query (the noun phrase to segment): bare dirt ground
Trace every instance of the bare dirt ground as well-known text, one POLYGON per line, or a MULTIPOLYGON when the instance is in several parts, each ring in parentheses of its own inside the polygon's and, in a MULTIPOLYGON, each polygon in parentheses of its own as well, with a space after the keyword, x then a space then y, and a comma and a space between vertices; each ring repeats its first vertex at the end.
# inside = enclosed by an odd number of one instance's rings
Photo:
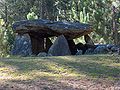
POLYGON ((1 83, 0 90, 120 90, 120 81, 112 82, 113 81, 102 80, 104 79, 100 80, 96 80, 84 79, 64 79, 56 80, 56 81, 52 79, 48 79, 44 78, 45 79, 37 79, 33 81, 12 81, 9 83, 1 83))

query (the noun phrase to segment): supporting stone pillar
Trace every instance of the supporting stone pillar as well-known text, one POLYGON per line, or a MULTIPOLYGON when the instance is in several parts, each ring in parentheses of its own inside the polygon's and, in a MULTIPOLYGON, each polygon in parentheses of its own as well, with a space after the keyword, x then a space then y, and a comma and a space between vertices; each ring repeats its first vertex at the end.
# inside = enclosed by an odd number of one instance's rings
POLYGON ((68 42, 69 47, 72 55, 75 55, 77 53, 77 49, 75 44, 73 40, 67 40, 68 42))
POLYGON ((56 56, 60 56, 71 55, 71 54, 68 43, 65 37, 63 36, 65 35, 62 35, 58 37, 57 38, 53 44, 50 48, 48 52, 49 55, 56 56))
POLYGON ((30 35, 32 44, 32 50, 33 54, 38 55, 36 54, 40 54, 39 53, 44 51, 44 38, 39 37, 39 38, 34 37, 34 35, 30 35))
POLYGON ((85 35, 84 37, 86 44, 93 45, 94 45, 94 43, 90 37, 89 35, 85 35))
POLYGON ((49 49, 52 45, 53 44, 49 38, 46 38, 46 51, 47 53, 49 49))
POLYGON ((27 56, 30 56, 32 53, 32 47, 30 37, 28 34, 17 34, 15 38, 14 45, 14 46, 11 51, 10 53, 13 55, 27 56))

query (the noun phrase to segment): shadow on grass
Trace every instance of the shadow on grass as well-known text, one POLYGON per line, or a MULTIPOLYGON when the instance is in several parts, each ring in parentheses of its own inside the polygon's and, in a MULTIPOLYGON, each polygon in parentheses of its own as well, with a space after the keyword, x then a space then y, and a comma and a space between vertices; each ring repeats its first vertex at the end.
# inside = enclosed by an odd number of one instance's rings
MULTIPOLYGON (((42 77, 42 78, 37 79, 33 81, 33 80, 30 81, 26 80, 20 81, 22 80, 14 80, 8 81, 10 82, 6 84, 8 85, 3 85, 2 89, 0 85, 0 89, 3 90, 85 90, 80 87, 73 85, 70 84, 65 81, 55 80, 55 78, 46 77, 42 77)), ((87 89, 87 86, 86 87, 87 89)))
POLYGON ((113 57, 109 57, 103 56, 105 57, 101 56, 99 57, 93 57, 95 58, 91 57, 86 57, 88 58, 84 57, 79 57, 75 58, 77 57, 71 57, 65 58, 61 57, 63 58, 59 58, 55 59, 57 58, 52 58, 53 61, 60 64, 61 65, 65 66, 72 69, 74 71, 78 72, 79 74, 82 73, 88 76, 90 76, 100 78, 100 77, 103 78, 109 78, 116 79, 120 79, 120 67, 109 66, 110 63, 111 64, 116 60, 113 60, 117 58, 113 57), (102 63, 97 63, 100 61, 102 63), (106 64, 107 62, 108 64, 106 64), (110 62, 111 61, 113 62, 110 62))
POLYGON ((12 60, 8 61, 10 60, 5 61, 1 61, 5 64, 4 65, 12 66, 16 68, 18 68, 16 69, 20 72, 28 72, 34 70, 41 70, 39 69, 44 70, 48 69, 47 68, 43 63, 42 61, 42 63, 37 61, 31 61, 27 60, 29 61, 23 61, 26 59, 22 60, 18 60, 20 61, 16 60, 18 61, 14 60, 12 60))
MULTIPOLYGON (((87 75, 87 76, 106 78, 111 78, 116 79, 120 78, 120 67, 116 68, 118 67, 113 67, 108 65, 104 63, 104 60, 110 60, 110 57, 103 57, 105 56, 97 57, 89 57, 91 56, 85 57, 86 56, 82 57, 75 57, 75 56, 73 57, 69 56, 71 57, 66 56, 68 57, 55 57, 39 58, 24 58, 16 60, 11 60, 13 59, 7 60, 2 60, 2 61, 5 65, 9 65, 15 67, 19 68, 18 69, 18 72, 24 73, 31 72, 33 70, 38 70, 48 72, 48 74, 51 73, 56 73, 58 74, 62 72, 62 73, 64 72, 68 72, 72 73, 77 72, 75 73, 82 74, 80 73, 87 75), (96 62, 98 61, 101 61, 101 63, 96 62)), ((108 61, 108 63, 112 63, 110 62, 108 61)))
MULTIPOLYGON (((25 58, 7 59, 1 59, 0 62, 0 66, 9 66, 17 68, 17 73, 20 74, 29 73, 33 71, 37 71, 35 72, 33 72, 33 74, 28 74, 28 76, 31 75, 31 77, 28 80, 24 80, 18 79, 8 80, 8 81, 10 85, 4 86, 3 85, 3 89, 8 89, 13 90, 9 88, 11 88, 11 85, 14 90, 17 86, 17 89, 24 90, 24 89, 37 90, 75 90, 84 90, 77 87, 77 86, 75 87, 64 82, 60 82, 58 77, 54 76, 54 74, 56 74, 61 75, 59 74, 68 72, 68 74, 73 73, 73 74, 76 73, 79 75, 79 74, 83 74, 87 76, 95 77, 100 78, 109 78, 117 79, 117 81, 120 77, 120 67, 109 66, 109 64, 112 64, 114 60, 112 59, 116 59, 115 57, 97 56, 98 57, 90 56, 66 56, 64 57, 54 57, 36 58, 25 58), (48 74, 44 75, 43 73, 38 73, 40 72, 45 72, 48 74), (33 76, 32 75, 35 73, 37 75, 33 76), (43 74, 42 76, 38 74, 43 74), (30 79, 32 77, 34 78, 30 79), (13 86, 14 84, 15 86, 15 87, 13 86), (52 75, 49 75, 50 74, 52 75)), ((62 76, 62 78, 65 78, 65 76, 62 76)))

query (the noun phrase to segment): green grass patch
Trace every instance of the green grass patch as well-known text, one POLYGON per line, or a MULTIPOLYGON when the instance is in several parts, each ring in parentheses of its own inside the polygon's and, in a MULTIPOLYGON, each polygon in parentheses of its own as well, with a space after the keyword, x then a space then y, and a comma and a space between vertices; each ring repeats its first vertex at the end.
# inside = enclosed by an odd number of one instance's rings
POLYGON ((19 57, 5 58, 1 58, 0 61, 0 80, 32 80, 38 78, 47 78, 51 77, 59 79, 62 78, 71 78, 69 77, 78 78, 82 78, 86 77, 91 78, 96 78, 96 79, 100 78, 114 80, 119 80, 120 76, 120 56, 101 55, 96 55, 98 56, 92 55, 94 56, 86 55, 84 56, 69 56, 51 57, 46 57, 42 58, 36 57, 19 57))

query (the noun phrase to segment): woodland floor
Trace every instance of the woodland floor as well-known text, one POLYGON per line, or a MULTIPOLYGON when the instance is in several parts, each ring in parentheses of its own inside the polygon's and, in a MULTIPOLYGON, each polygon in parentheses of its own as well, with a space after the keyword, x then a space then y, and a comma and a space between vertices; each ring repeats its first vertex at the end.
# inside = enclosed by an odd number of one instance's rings
POLYGON ((4 58, 0 58, 0 90, 120 90, 120 56, 104 55, 87 55, 83 56, 70 56, 50 57, 18 57, 4 58))

